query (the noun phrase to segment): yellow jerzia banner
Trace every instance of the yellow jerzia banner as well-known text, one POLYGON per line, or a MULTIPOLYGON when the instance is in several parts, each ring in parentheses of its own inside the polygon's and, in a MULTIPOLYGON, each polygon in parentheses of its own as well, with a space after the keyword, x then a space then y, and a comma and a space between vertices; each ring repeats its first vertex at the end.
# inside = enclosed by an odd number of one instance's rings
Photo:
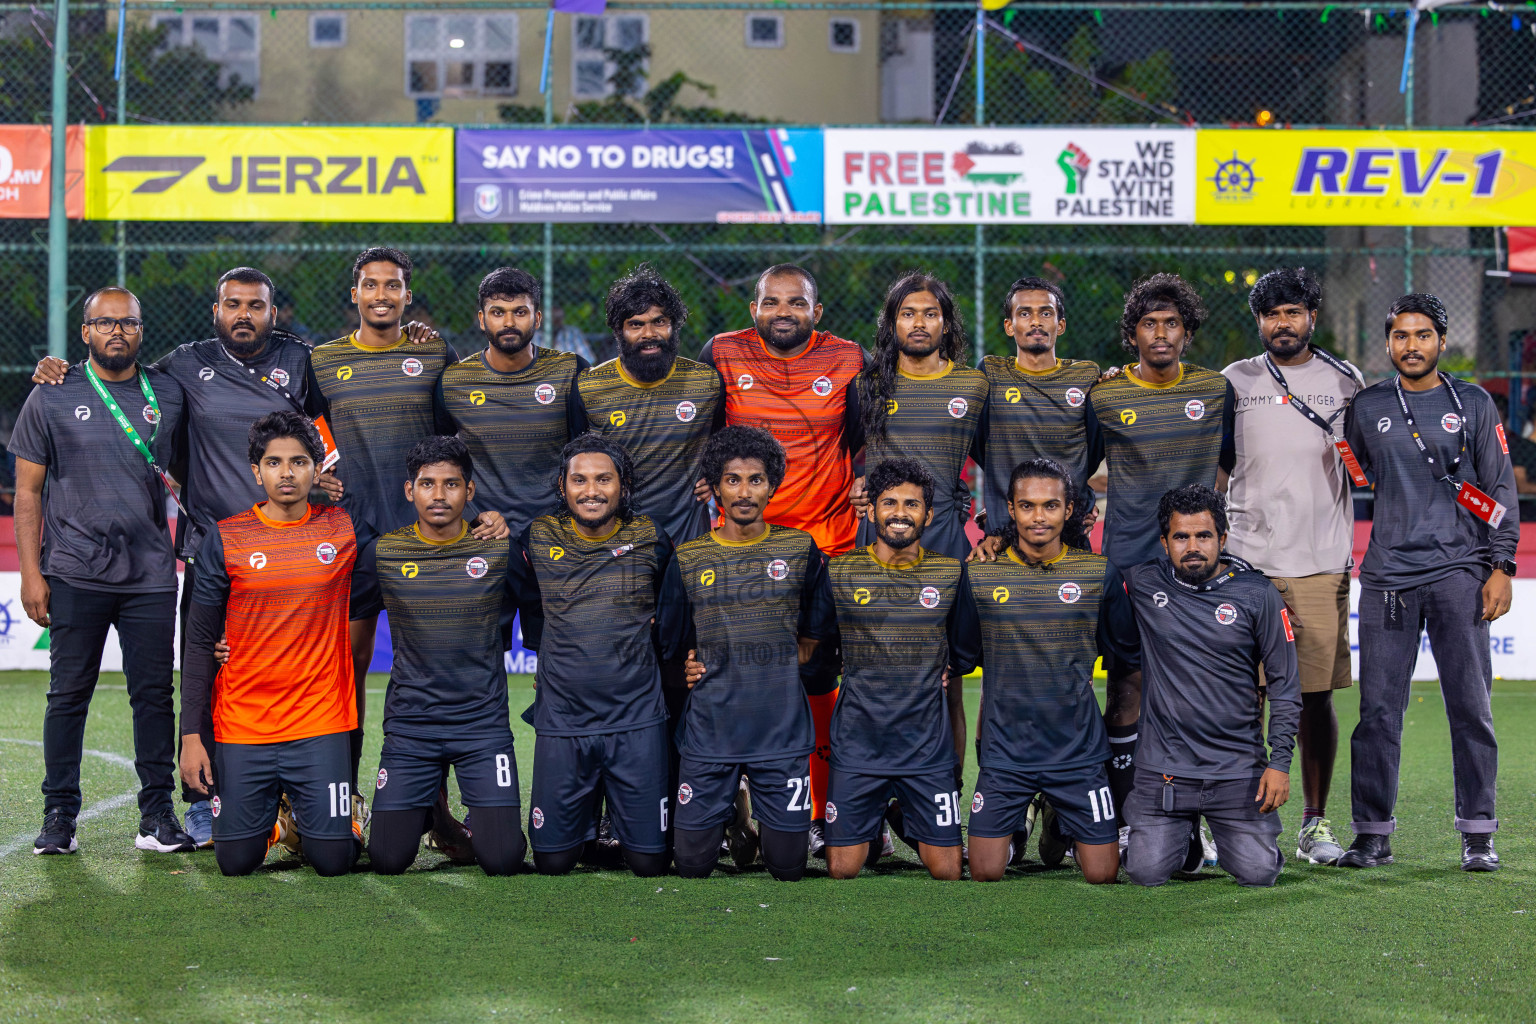
POLYGON ((453 129, 446 127, 401 128, 92 126, 85 133, 86 219, 102 220, 447 222, 453 219, 453 129))
POLYGON ((1536 132, 1512 131, 1200 130, 1197 134, 1197 224, 1449 226, 1536 225, 1536 132))

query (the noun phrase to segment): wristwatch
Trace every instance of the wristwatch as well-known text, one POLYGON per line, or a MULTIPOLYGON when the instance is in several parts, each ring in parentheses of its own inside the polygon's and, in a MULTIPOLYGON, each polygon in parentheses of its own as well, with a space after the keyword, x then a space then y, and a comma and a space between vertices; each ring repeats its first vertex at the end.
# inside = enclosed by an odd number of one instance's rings
POLYGON ((1517 574, 1517 565, 1514 559, 1506 559, 1491 562, 1491 567, 1496 570, 1503 571, 1508 577, 1515 577, 1517 574))

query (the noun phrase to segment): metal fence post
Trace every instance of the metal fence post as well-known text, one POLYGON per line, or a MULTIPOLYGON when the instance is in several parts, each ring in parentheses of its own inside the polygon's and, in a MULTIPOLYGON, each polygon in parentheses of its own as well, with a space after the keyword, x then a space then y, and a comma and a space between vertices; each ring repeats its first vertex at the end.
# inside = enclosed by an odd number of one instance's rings
POLYGON ((65 357, 67 350, 66 316, 67 312, 68 230, 66 203, 67 153, 67 114, 68 0, 56 0, 52 85, 51 189, 48 237, 49 258, 48 283, 48 347, 50 355, 65 357))
MULTIPOLYGON (((974 228, 974 330, 975 364, 986 355, 984 317, 985 295, 985 233, 983 224, 979 223, 974 228)), ((985 125, 986 82, 985 77, 985 10, 980 0, 977 0, 975 23, 976 74, 975 79, 975 125, 985 125)))
MULTIPOLYGON (((116 224, 116 282, 119 287, 126 287, 126 222, 119 220, 116 224)), ((122 125, 126 123, 127 70, 125 65, 120 71, 116 84, 117 124, 122 125)), ((126 9, 121 9, 118 30, 120 35, 127 31, 126 9)))
MULTIPOLYGON (((1404 95, 1404 128, 1411 129, 1414 124, 1414 116, 1415 56, 1413 46, 1415 39, 1414 24, 1418 17, 1417 9, 1410 7, 1407 16, 1410 22, 1405 42, 1404 95)), ((1412 225, 1404 225, 1404 293, 1414 292, 1414 230, 1412 225)))

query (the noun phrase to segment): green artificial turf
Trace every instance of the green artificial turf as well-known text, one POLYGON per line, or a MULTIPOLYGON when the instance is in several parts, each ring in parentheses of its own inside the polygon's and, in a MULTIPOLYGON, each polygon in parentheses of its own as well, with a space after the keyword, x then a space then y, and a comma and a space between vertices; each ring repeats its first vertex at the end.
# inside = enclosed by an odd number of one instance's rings
MULTIPOLYGON (((721 870, 708 880, 640 879, 615 871, 492 879, 423 851, 414 871, 388 880, 363 873, 329 881, 273 857, 254 878, 222 879, 210 853, 165 856, 134 851, 134 773, 117 760, 88 755, 82 772, 86 806, 114 806, 81 826, 76 857, 34 857, 29 844, 41 821, 41 763, 40 737, 46 679, 42 673, 2 673, 0 688, 0 1020, 291 1021, 613 1020, 874 1022, 879 1021, 1307 1021, 1530 1020, 1536 1017, 1536 756, 1536 683, 1499 681, 1493 706, 1501 744, 1499 874, 1470 876, 1457 870, 1448 732, 1437 688, 1417 685, 1408 711, 1395 865, 1362 873, 1290 863, 1275 890, 1242 890, 1222 874, 1147 891, 1130 885, 1090 888, 1068 870, 1019 869, 999 884, 934 883, 903 848, 898 861, 842 884, 827 880, 818 861, 801 884, 776 883, 761 871, 721 870)), ((130 719, 121 675, 108 675, 92 709, 87 748, 119 756, 132 754, 130 719)), ((1348 736, 1356 716, 1355 690, 1339 694, 1342 743, 1331 813, 1348 843, 1348 736)), ((531 778, 531 733, 516 716, 531 695, 528 677, 512 677, 512 705, 524 792, 531 778)), ((382 694, 373 692, 363 775, 376 766, 382 694)), ((1290 854, 1301 811, 1299 772, 1284 817, 1290 854)))

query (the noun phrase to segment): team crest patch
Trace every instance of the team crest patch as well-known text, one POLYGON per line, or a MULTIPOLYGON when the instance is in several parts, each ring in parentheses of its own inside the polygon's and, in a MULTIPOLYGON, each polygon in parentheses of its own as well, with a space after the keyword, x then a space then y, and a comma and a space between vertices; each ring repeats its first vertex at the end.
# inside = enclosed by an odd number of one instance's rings
POLYGON ((825 819, 829 824, 836 821, 838 812, 834 803, 827 801, 825 805, 825 819))
POLYGON ((751 374, 744 373, 738 376, 737 382, 738 388, 742 390, 746 390, 751 389, 754 383, 754 379, 751 374))
POLYGON ((482 184, 476 188, 474 195, 474 203, 477 214, 487 218, 495 216, 500 212, 502 199, 500 186, 493 184, 482 184))
POLYGON ((827 376, 820 376, 812 383, 811 388, 814 394, 820 397, 824 397, 831 393, 833 385, 832 381, 827 376))
POLYGON ((532 824, 535 829, 541 829, 545 822, 545 816, 540 807, 535 807, 532 812, 531 817, 532 824))
POLYGON ((1186 403, 1184 410, 1187 417, 1192 420, 1200 420, 1205 414, 1205 405, 1203 401, 1197 399, 1193 399, 1186 403))
POLYGON ((254 569, 263 569, 267 564, 267 556, 261 551, 251 553, 248 560, 249 565, 254 569))
POLYGON ((685 782, 680 785, 677 795, 678 803, 684 805, 689 803, 693 796, 693 791, 691 785, 685 782))
POLYGON ((160 422, 160 414, 155 411, 155 407, 147 404, 144 408, 144 422, 152 426, 160 422))
POLYGON ((424 365, 421 360, 414 357, 408 357, 402 362, 401 367, 403 373, 408 376, 413 377, 419 376, 424 371, 424 365))
POLYGON ((963 418, 966 414, 968 410, 968 403, 966 399, 962 397, 957 397, 950 400, 948 404, 948 412, 951 417, 958 419, 963 418))
POLYGON ((632 544, 626 544, 614 549, 612 553, 615 558, 620 557, 633 549, 634 545, 632 544))
POLYGON ((387 785, 388 779, 387 769, 381 767, 378 771, 376 779, 376 790, 382 790, 387 785))
POLYGON ((1086 399, 1086 395, 1084 391, 1077 387, 1069 387, 1065 393, 1065 398, 1068 405, 1074 408, 1081 407, 1084 403, 1086 399))
POLYGON ((210 381, 215 375, 215 371, 210 367, 200 367, 198 374, 199 379, 203 381, 210 381))
POLYGON ((219 797, 216 795, 210 798, 211 815, 215 818, 219 816, 221 811, 221 802, 219 797))
POLYGON ((1074 582, 1069 581, 1060 585, 1058 589, 1058 597, 1064 603, 1070 604, 1075 603, 1080 599, 1082 592, 1080 585, 1074 582))
POLYGON ((787 577, 789 570, 788 563, 781 559, 774 559, 767 567, 767 573, 770 578, 776 581, 782 580, 787 577))
POLYGON ((681 402, 677 405, 675 410, 677 418, 682 422, 687 423, 692 421, 697 416, 697 408, 695 404, 686 400, 681 402))
POLYGON ((984 804, 984 795, 979 791, 975 791, 971 807, 973 814, 982 812, 984 804))
POLYGON ((1169 599, 1167 593, 1159 590, 1152 595, 1152 600, 1155 606, 1161 608, 1166 607, 1169 599))
POLYGON ((937 588, 930 586, 926 586, 921 590, 919 598, 920 603, 923 607, 931 609, 937 606, 940 601, 940 593, 937 588))
POLYGON ((328 565, 332 563, 336 557, 337 551, 336 547, 330 542, 321 542, 316 549, 316 557, 323 564, 328 565))
POLYGON ((1461 428, 1462 422, 1461 417, 1455 413, 1446 413, 1441 420, 1441 425, 1444 430, 1449 433, 1455 433, 1461 428))
POLYGON ((487 560, 479 556, 474 556, 466 562, 466 572, 471 579, 479 579, 486 575, 489 567, 487 560))
POLYGON ((273 382, 282 387, 286 387, 290 381, 290 374, 285 370, 279 367, 275 367, 269 371, 269 377, 273 382))
POLYGON ((556 397, 556 390, 553 385, 546 382, 538 385, 534 391, 534 397, 540 404, 547 405, 552 403, 556 397))
POLYGON ((1235 623, 1238 617, 1238 611, 1231 603, 1223 603, 1215 609, 1215 618, 1220 624, 1229 625, 1235 623))

